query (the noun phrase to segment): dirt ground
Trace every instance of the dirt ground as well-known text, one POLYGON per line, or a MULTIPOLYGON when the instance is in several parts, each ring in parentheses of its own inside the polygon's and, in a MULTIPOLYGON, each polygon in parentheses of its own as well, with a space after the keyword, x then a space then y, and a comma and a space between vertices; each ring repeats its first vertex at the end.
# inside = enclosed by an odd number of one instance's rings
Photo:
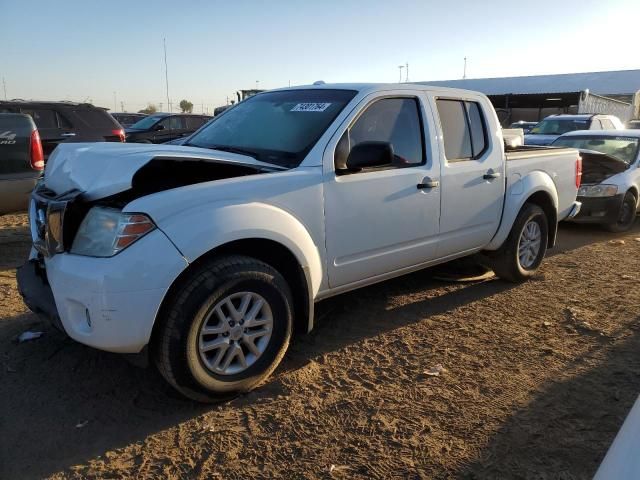
POLYGON ((202 405, 181 399, 163 382, 156 370, 135 368, 121 356, 93 350, 68 340, 26 309, 15 287, 15 269, 28 255, 28 234, 24 215, 0 216, 0 478, 303 478, 307 479, 356 478, 570 479, 591 478, 640 390, 640 260, 640 220, 630 234, 615 236, 587 226, 562 225, 559 245, 546 260, 537 278, 518 287, 496 280, 468 283, 446 283, 434 280, 432 271, 423 271, 329 300, 318 305, 319 326, 311 334, 299 337, 273 378, 256 392, 216 405, 202 405), (45 332, 41 339, 18 344, 14 337, 28 329, 45 332), (426 374, 439 363, 447 370, 437 376, 426 374))

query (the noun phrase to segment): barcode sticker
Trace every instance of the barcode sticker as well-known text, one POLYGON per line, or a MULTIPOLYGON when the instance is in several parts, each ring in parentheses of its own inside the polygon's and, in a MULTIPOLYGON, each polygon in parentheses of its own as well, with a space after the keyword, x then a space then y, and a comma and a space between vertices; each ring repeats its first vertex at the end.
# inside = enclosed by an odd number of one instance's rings
POLYGON ((297 112, 322 112, 326 110, 332 103, 300 103, 290 110, 292 111, 297 112))

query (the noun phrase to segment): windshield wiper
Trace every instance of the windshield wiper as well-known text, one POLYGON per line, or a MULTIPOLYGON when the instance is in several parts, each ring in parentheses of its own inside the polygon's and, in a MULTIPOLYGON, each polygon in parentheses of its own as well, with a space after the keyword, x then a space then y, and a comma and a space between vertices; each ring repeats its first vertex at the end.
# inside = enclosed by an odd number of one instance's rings
POLYGON ((212 145, 205 148, 216 150, 232 153, 235 153, 249 156, 257 160, 258 160, 258 154, 254 151, 237 147, 230 146, 224 145, 212 145))

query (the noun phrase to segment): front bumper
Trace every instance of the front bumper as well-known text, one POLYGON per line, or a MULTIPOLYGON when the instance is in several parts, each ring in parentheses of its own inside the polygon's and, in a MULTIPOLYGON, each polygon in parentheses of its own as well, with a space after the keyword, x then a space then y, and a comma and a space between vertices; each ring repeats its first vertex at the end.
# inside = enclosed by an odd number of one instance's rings
POLYGON ((44 259, 40 256, 33 258, 18 271, 18 281, 19 289, 28 307, 34 312, 44 316, 78 342, 103 350, 121 353, 138 353, 148 344, 158 311, 169 287, 188 264, 162 231, 155 230, 115 256, 108 258, 98 258, 61 253, 44 259))
POLYGON ((624 194, 619 194, 611 197, 578 197, 578 201, 582 203, 581 209, 578 215, 570 220, 577 223, 597 223, 604 224, 616 222, 619 216, 624 197, 624 194))

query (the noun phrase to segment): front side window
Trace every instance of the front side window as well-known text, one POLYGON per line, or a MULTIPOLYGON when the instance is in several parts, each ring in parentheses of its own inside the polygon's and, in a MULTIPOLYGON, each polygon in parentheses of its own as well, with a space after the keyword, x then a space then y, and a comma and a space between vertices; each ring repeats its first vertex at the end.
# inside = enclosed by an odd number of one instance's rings
POLYGON ((438 99, 436 103, 441 125, 445 151, 445 155, 448 160, 468 160, 480 157, 486 151, 488 139, 486 126, 480 105, 476 102, 446 99, 438 99))
POLYGON ((142 118, 131 126, 132 129, 138 129, 145 130, 149 129, 156 124, 159 120, 163 118, 163 116, 158 116, 153 115, 142 118))
POLYGON ((394 166, 413 165, 422 164, 424 160, 422 132, 420 117, 417 100, 413 98, 390 98, 377 101, 367 108, 351 127, 348 132, 350 149, 361 142, 377 141, 392 143, 394 154, 394 166))
POLYGON ((298 166, 307 154, 338 115, 357 93, 356 91, 319 88, 315 89, 294 89, 261 93, 244 100, 215 118, 193 136, 186 145, 241 153, 252 156, 259 160, 291 168, 298 166))

